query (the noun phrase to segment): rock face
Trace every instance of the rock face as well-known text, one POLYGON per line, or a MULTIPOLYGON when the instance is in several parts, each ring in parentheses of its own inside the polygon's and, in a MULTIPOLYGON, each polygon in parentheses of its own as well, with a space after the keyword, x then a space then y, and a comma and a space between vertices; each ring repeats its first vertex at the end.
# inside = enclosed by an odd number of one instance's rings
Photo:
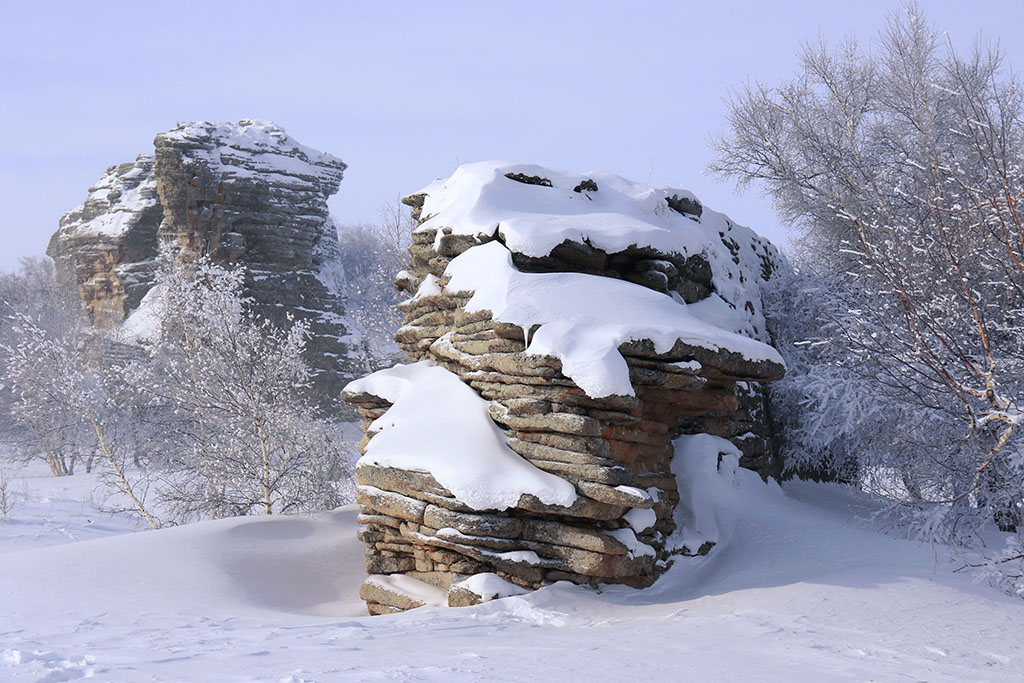
POLYGON ((47 250, 61 274, 76 281, 84 304, 96 324, 117 325, 136 309, 153 282, 154 260, 161 242, 175 243, 191 253, 208 255, 215 263, 246 266, 246 295, 253 299, 258 313, 282 323, 288 314, 311 323, 308 359, 318 372, 317 382, 322 396, 336 396, 342 378, 353 371, 348 363, 342 292, 344 284, 336 228, 329 215, 326 199, 337 191, 346 166, 340 159, 299 144, 273 123, 245 120, 233 124, 203 122, 185 123, 156 136, 154 154, 108 169, 82 206, 63 216, 47 250))
MULTIPOLYGON (((705 554, 713 546, 682 527, 680 488, 672 472, 675 436, 705 433, 731 440, 743 454, 742 463, 767 475, 775 468, 760 384, 783 376, 782 360, 768 345, 759 292, 781 262, 774 247, 681 190, 643 186, 609 174, 581 176, 528 165, 490 162, 469 166, 405 199, 419 225, 412 235, 413 270, 399 274, 397 284, 415 295, 401 305, 406 320, 395 339, 416 364, 383 371, 349 384, 343 396, 359 408, 366 432, 357 471, 367 570, 370 576, 400 574, 449 592, 449 605, 467 605, 466 580, 484 574, 531 590, 554 580, 650 585, 675 555, 705 554), (467 402, 428 376, 444 370, 477 395, 502 439, 498 445, 476 437, 467 402), (494 469, 501 450, 516 454, 531 470, 520 478, 494 469), (418 406, 412 402, 417 381, 430 391, 418 406), (566 496, 541 477, 553 477, 570 485, 566 496), (435 415, 409 427, 428 402, 435 415), (454 459, 444 449, 470 452, 454 459), (459 415, 448 422, 445 405, 459 415)), ((365 591, 371 614, 407 609, 409 602, 365 591)))

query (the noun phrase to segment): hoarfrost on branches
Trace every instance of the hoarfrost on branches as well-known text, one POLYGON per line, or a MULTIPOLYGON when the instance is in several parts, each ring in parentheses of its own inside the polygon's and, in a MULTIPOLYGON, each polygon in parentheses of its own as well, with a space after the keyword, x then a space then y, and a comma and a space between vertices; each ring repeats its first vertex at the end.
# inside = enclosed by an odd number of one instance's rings
POLYGON ((926 535, 953 537, 958 543, 980 545, 985 523, 994 521, 1016 549, 1006 556, 981 550, 1012 584, 1022 572, 1021 506, 1024 501, 1024 462, 1019 427, 1024 419, 1024 212, 1024 94, 996 48, 979 43, 969 55, 958 54, 911 3, 902 16, 892 16, 874 52, 864 52, 852 39, 835 49, 821 42, 805 47, 799 76, 778 86, 750 85, 735 94, 730 104, 730 133, 717 141, 719 156, 711 168, 742 186, 758 182, 772 198, 781 216, 805 231, 795 261, 802 273, 777 304, 775 327, 790 373, 773 391, 785 422, 795 469, 840 469, 910 510, 926 535))
POLYGON ((252 313, 241 296, 244 274, 241 269, 225 269, 202 258, 187 260, 167 248, 160 253, 156 286, 136 315, 147 314, 159 323, 154 342, 145 345, 145 358, 126 367, 127 383, 135 387, 154 418, 174 426, 162 428, 167 449, 158 497, 177 519, 190 519, 199 515, 220 516, 331 508, 341 503, 351 480, 346 455, 338 446, 341 437, 331 422, 319 417, 306 395, 312 372, 302 357, 309 332, 306 323, 297 321, 284 331, 252 313))

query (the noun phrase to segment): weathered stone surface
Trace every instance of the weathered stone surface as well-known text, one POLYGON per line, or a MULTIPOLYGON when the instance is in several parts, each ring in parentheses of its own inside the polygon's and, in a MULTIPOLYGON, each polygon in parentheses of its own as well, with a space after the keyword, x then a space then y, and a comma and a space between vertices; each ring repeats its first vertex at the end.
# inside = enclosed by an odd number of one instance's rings
POLYGON ((377 546, 376 544, 383 541, 385 537, 384 533, 382 531, 369 527, 362 527, 357 532, 357 538, 365 544, 377 546))
POLYGON ((527 175, 523 173, 507 173, 506 177, 521 183, 547 187, 551 187, 552 183, 549 179, 534 175, 527 175))
POLYGON ((527 429, 533 431, 547 431, 564 434, 570 434, 584 436, 602 436, 602 426, 599 421, 585 416, 566 413, 553 413, 524 416, 513 415, 509 410, 499 403, 492 403, 490 411, 495 421, 512 429, 527 429))
POLYGON ((143 154, 133 162, 110 167, 89 191, 85 203, 61 216, 58 230, 51 238, 47 252, 55 261, 60 275, 76 283, 86 310, 97 324, 110 325, 118 323, 137 306, 152 283, 157 252, 157 232, 162 220, 163 212, 153 171, 153 156, 143 154))
MULTIPOLYGON (((625 547, 613 539, 597 532, 590 532, 583 528, 564 528, 560 525, 554 524, 546 529, 550 533, 558 533, 558 539, 549 537, 544 540, 536 540, 525 538, 514 540, 451 534, 441 534, 435 537, 420 533, 413 535, 424 543, 433 543, 484 559, 516 576, 523 577, 523 565, 532 569, 532 565, 527 562, 507 558, 523 550, 535 552, 540 557, 535 563, 549 568, 555 567, 587 576, 606 578, 635 569, 639 571, 649 570, 652 562, 650 557, 628 558, 625 547), (604 552, 596 547, 601 547, 613 552, 604 552), (584 544, 591 548, 581 548, 584 544)), ((539 523, 536 528, 539 535, 543 523, 539 523)))
POLYGON ((55 259, 60 275, 76 282, 85 307, 97 324, 117 325, 139 306, 143 296, 152 286, 159 242, 175 243, 189 254, 207 255, 217 264, 246 266, 245 296, 250 297, 257 312, 278 324, 288 324, 288 315, 311 324, 306 357, 315 370, 315 388, 321 404, 331 403, 357 368, 345 342, 344 281, 336 228, 328 213, 327 198, 338 190, 346 165, 333 156, 302 146, 274 124, 244 119, 236 124, 200 122, 182 124, 156 136, 153 154, 107 170, 81 207, 64 214, 46 252, 55 259))
POLYGON ((551 412, 551 402, 542 400, 530 398, 514 398, 507 400, 502 404, 509 414, 515 416, 536 415, 551 412))
POLYGON ((703 208, 699 201, 694 198, 680 197, 675 194, 670 197, 666 198, 666 202, 670 208, 682 214, 686 215, 701 216, 703 208))
POLYGON ((448 593, 448 603, 449 607, 466 607, 480 604, 484 601, 483 597, 465 587, 459 586, 452 586, 448 593))
MULTIPOLYGON (((455 551, 494 569, 498 572, 506 574, 523 582, 527 585, 539 586, 544 576, 544 570, 525 559, 519 559, 518 554, 513 559, 491 550, 475 547, 464 542, 462 543, 420 533, 414 533, 410 536, 424 545, 433 545, 455 551)), ((552 566, 561 566, 557 560, 540 560, 541 565, 552 566)), ((480 537, 465 536, 464 540, 480 543, 480 537)))
POLYGON ((781 379, 785 371, 784 367, 769 361, 752 361, 735 352, 723 350, 712 350, 690 344, 680 340, 667 353, 659 353, 654 350, 654 345, 648 340, 639 340, 626 343, 619 347, 624 356, 634 356, 664 360, 666 362, 683 362, 696 359, 704 368, 716 368, 722 375, 731 377, 733 381, 772 381, 781 379))
POLYGON ((635 474, 627 468, 620 465, 612 467, 603 467, 591 465, 584 465, 535 459, 531 459, 531 463, 540 469, 557 475, 572 482, 594 482, 612 485, 629 485, 635 482, 635 474))
POLYGON ((514 436, 521 441, 542 445, 564 451, 583 453, 607 459, 611 457, 611 448, 607 440, 600 437, 592 437, 554 432, 539 432, 520 430, 514 430, 514 436))
POLYGON ((497 515, 459 513, 434 505, 428 505, 424 511, 422 522, 427 525, 436 528, 451 527, 464 534, 479 536, 495 536, 503 538, 516 538, 522 531, 523 526, 522 521, 513 517, 497 515))
POLYGON ((385 583, 381 579, 386 578, 371 575, 360 586, 360 598, 368 602, 395 608, 397 612, 424 606, 426 602, 385 583))
POLYGON ((653 506, 653 502, 649 496, 638 495, 632 491, 589 481, 580 481, 576 485, 580 493, 594 500, 610 505, 634 508, 649 508, 653 506))
POLYGON ((521 536, 526 539, 608 554, 619 555, 627 555, 627 548, 617 540, 599 531, 587 527, 577 526, 542 520, 530 519, 524 523, 521 536))
POLYGON ((359 465, 356 470, 357 481, 361 484, 414 496, 418 493, 430 493, 444 497, 452 497, 451 492, 440 484, 428 473, 408 471, 395 468, 378 466, 364 463, 359 465))
POLYGON ((569 508, 545 504, 534 496, 527 494, 522 496, 516 505, 516 509, 538 514, 554 516, 563 516, 571 518, 583 518, 598 521, 609 521, 617 519, 627 510, 623 507, 605 503, 583 497, 579 497, 569 508))
POLYGON ((373 602, 367 602, 367 610, 370 616, 375 616, 400 613, 407 610, 380 604, 373 602))
POLYGON ((394 493, 367 486, 358 486, 356 494, 357 503, 371 508, 379 513, 399 519, 420 523, 424 521, 424 512, 427 506, 425 502, 394 493))
POLYGON ((615 460, 595 455, 557 448, 531 441, 515 438, 510 438, 508 443, 511 448, 524 457, 532 461, 536 460, 602 467, 614 467, 619 464, 615 460))
POLYGON ((464 378, 469 380, 472 387, 478 391, 485 399, 502 401, 519 398, 529 395, 534 395, 540 400, 546 400, 567 405, 592 408, 602 406, 613 407, 628 410, 636 406, 636 399, 632 397, 608 397, 600 402, 589 398, 579 389, 572 386, 568 381, 520 376, 505 376, 492 372, 469 371, 465 373, 464 378))
MULTIPOLYGON (((441 590, 446 591, 450 588, 452 582, 463 578, 456 573, 437 571, 414 571, 405 573, 406 576, 410 577, 441 590)), ((455 552, 450 554, 457 555, 455 552)))
POLYGON ((386 574, 401 573, 415 570, 415 561, 413 557, 407 555, 399 556, 385 555, 379 551, 373 550, 368 548, 365 563, 366 570, 368 574, 386 574))
POLYGON ((480 536, 462 533, 450 527, 446 527, 424 535, 432 536, 449 542, 502 552, 526 549, 522 539, 516 538, 505 538, 490 536, 480 536))

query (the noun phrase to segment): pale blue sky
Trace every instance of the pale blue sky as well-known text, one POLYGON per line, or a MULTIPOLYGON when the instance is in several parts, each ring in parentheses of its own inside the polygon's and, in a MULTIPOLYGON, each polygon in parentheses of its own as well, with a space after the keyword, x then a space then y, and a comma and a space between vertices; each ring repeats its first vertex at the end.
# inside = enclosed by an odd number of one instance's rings
MULTIPOLYGON (((152 136, 182 120, 260 118, 276 121, 302 143, 340 156, 350 167, 331 208, 340 222, 373 222, 382 203, 451 173, 458 163, 496 158, 533 162, 581 172, 602 168, 631 178, 688 187, 706 203, 783 244, 786 238, 767 201, 754 193, 741 197, 701 171, 709 160, 708 136, 723 129, 727 91, 749 79, 773 83, 793 73, 800 41, 821 34, 832 40, 854 33, 867 42, 901 2, 885 0, 849 2, 532 2, 258 2, 0 2, 0 129, 7 131, 0 153, 0 267, 11 268, 22 255, 41 254, 60 214, 78 205, 105 168, 151 150, 152 136)), ((1000 42, 1013 65, 1024 66, 1024 4, 1018 0, 921 1, 929 19, 963 47, 979 32, 1000 42)))

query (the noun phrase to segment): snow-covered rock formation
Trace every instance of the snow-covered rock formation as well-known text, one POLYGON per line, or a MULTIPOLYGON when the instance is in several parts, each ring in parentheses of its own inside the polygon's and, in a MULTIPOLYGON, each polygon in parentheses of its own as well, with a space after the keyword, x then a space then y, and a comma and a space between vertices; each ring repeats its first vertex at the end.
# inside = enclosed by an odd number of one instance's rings
POLYGON ((762 401, 759 384, 783 376, 782 360, 768 342, 760 291, 779 265, 777 250, 750 230, 705 207, 688 191, 638 184, 610 174, 577 175, 529 165, 487 162, 468 165, 404 200, 414 209, 413 270, 399 274, 397 283, 414 295, 401 305, 406 321, 395 338, 413 361, 350 383, 343 394, 364 415, 363 455, 357 467, 368 580, 361 592, 372 613, 387 613, 447 598, 451 605, 469 604, 517 587, 533 588, 558 580, 649 585, 677 554, 707 553, 711 546, 681 529, 680 487, 672 472, 673 439, 682 434, 711 434, 707 440, 765 473, 773 467, 768 429, 756 410, 762 401))
POLYGON ((328 213, 327 198, 337 191, 346 166, 340 159, 301 145, 273 123, 245 120, 236 123, 187 122, 155 137, 154 155, 142 155, 134 162, 111 167, 91 190, 84 204, 63 216, 47 250, 63 276, 73 278, 95 323, 117 326, 136 309, 153 283, 155 259, 161 241, 171 242, 192 253, 209 255, 214 262, 227 265, 242 264, 247 268, 246 295, 253 299, 260 314, 280 322, 288 315, 311 321, 308 359, 319 372, 317 381, 323 396, 336 397, 343 376, 351 376, 343 314, 343 277, 336 228, 328 213))

